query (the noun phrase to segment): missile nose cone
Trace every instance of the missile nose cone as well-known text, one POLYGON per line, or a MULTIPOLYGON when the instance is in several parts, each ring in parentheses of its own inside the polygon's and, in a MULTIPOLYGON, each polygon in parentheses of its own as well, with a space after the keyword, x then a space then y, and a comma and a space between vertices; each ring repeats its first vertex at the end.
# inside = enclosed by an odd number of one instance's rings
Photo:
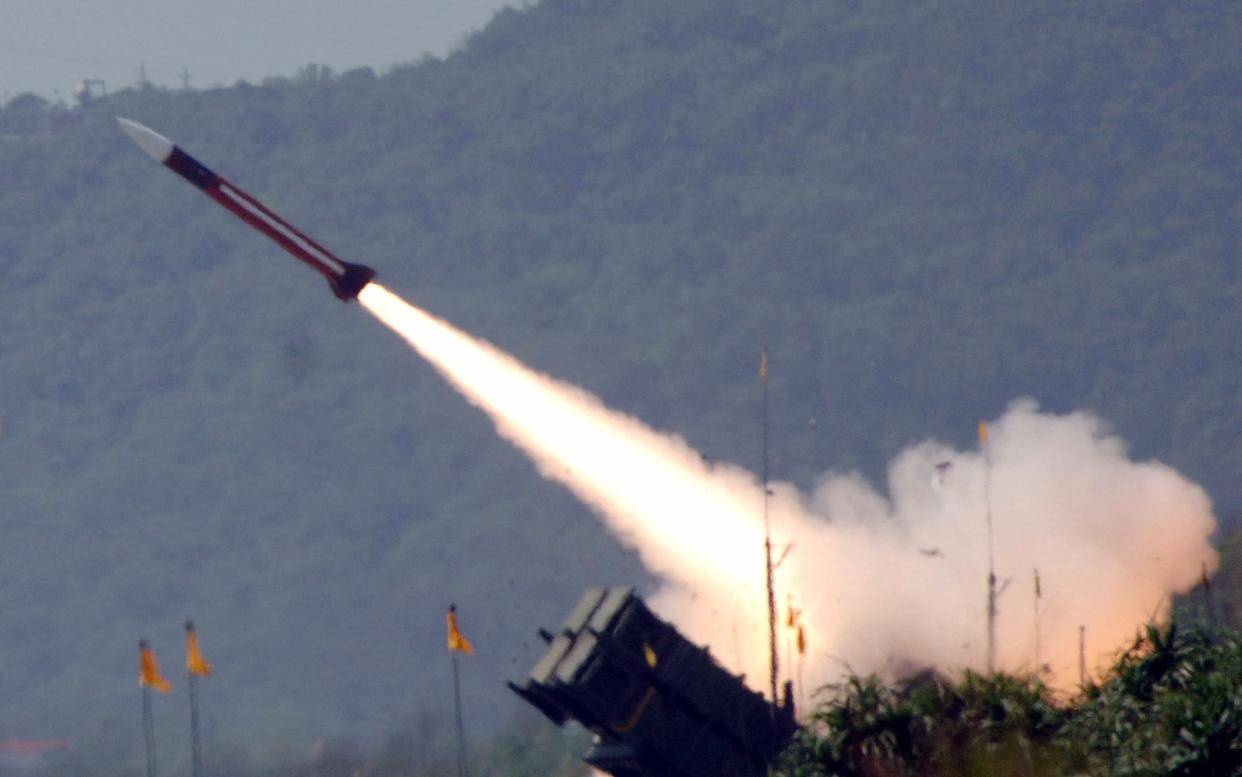
POLYGON ((169 139, 145 126, 132 120, 120 117, 115 117, 122 131, 146 153, 158 162, 162 163, 166 161, 172 153, 174 145, 169 139))

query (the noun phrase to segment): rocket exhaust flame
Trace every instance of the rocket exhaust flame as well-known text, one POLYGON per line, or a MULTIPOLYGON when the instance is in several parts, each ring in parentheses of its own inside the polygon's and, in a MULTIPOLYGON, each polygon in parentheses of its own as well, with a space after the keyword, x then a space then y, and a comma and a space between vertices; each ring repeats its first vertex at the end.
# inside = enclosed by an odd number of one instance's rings
MULTIPOLYGON (((617 514, 620 520, 639 526, 645 516, 669 510, 710 517, 725 539, 700 561, 714 566, 721 578, 745 582, 753 570, 752 557, 763 534, 752 518, 760 494, 756 486, 751 504, 739 504, 732 493, 701 481, 704 470, 698 455, 682 443, 673 453, 663 451, 670 441, 637 421, 608 411, 596 398, 579 389, 528 370, 517 361, 409 305, 374 283, 359 295, 361 304, 404 337, 469 399, 494 418, 502 435, 532 455, 544 476, 564 483, 596 510, 617 514)), ((682 555, 701 545, 699 524, 681 519, 646 528, 649 538, 682 555)))
MULTIPOLYGON (((761 485, 753 474, 733 465, 707 464, 686 442, 605 407, 597 398, 576 387, 534 372, 504 353, 449 326, 372 283, 359 293, 359 302, 427 359, 471 402, 490 415, 499 433, 529 455, 543 476, 567 486, 666 583, 651 604, 762 691, 767 657, 765 597, 758 569, 763 540, 761 485)), ((809 496, 788 484, 773 483, 769 506, 775 543, 795 547, 777 572, 778 598, 792 591, 809 644, 803 678, 811 690, 838 679, 843 669, 894 674, 915 668, 982 669, 986 659, 985 578, 988 557, 984 521, 985 460, 979 451, 958 452, 933 441, 907 448, 890 466, 887 497, 854 474, 826 474, 809 496)), ((1202 489, 1160 463, 1129 461, 1122 443, 1089 414, 1042 415, 1031 401, 1020 401, 990 426, 989 451, 996 570, 1000 580, 1023 580, 1037 566, 1042 581, 1041 674, 1055 686, 1069 688, 1077 681, 1077 629, 1085 623, 1100 659, 1129 639, 1146 619, 1166 613, 1171 593, 1189 590, 1218 559, 1208 540, 1216 524, 1202 489)), ((1010 671, 1033 671, 1035 630, 1021 594, 1012 590, 999 598, 996 666, 1010 671)))

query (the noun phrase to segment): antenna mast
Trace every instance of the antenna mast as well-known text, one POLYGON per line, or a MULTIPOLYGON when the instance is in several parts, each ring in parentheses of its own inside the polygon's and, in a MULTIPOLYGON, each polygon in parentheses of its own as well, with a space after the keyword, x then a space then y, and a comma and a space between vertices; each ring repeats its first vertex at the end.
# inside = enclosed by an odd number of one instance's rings
POLYGON ((774 585, 771 532, 769 512, 769 466, 768 443, 769 428, 768 411, 768 365, 767 346, 762 351, 760 367, 760 376, 762 387, 762 468, 764 547, 767 606, 768 610, 771 708, 774 721, 778 704, 777 686, 778 678, 778 664, 776 626, 777 612, 774 585))
POLYGON ((979 439, 983 452, 985 464, 985 501, 988 561, 987 596, 987 672, 990 676, 995 670, 997 599, 997 584, 994 562, 993 521, 991 499, 991 459, 988 447, 988 430, 985 422, 979 421, 979 439))

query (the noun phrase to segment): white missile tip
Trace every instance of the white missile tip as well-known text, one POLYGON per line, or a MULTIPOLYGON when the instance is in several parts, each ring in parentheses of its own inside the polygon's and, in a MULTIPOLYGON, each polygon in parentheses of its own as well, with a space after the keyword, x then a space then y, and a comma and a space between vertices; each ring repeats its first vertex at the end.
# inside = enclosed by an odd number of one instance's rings
POLYGON ((128 137, 132 140, 146 153, 158 162, 163 163, 171 155, 174 145, 169 139, 140 123, 126 118, 116 117, 118 124, 128 137))

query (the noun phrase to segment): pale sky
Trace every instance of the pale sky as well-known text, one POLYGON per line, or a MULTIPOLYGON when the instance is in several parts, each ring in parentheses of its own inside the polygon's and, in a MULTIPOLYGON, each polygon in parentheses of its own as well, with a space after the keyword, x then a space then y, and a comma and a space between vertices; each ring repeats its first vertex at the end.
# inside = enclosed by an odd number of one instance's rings
POLYGON ((469 33, 482 28, 501 7, 520 4, 511 0, 0 0, 0 103, 27 91, 73 104, 73 89, 85 78, 103 78, 110 92, 135 85, 142 66, 150 83, 163 87, 181 87, 183 70, 188 71, 191 88, 230 86, 241 78, 256 84, 268 77, 293 77, 304 64, 325 64, 337 72, 367 65, 380 74, 395 64, 416 61, 425 53, 442 56, 461 44, 469 33))

